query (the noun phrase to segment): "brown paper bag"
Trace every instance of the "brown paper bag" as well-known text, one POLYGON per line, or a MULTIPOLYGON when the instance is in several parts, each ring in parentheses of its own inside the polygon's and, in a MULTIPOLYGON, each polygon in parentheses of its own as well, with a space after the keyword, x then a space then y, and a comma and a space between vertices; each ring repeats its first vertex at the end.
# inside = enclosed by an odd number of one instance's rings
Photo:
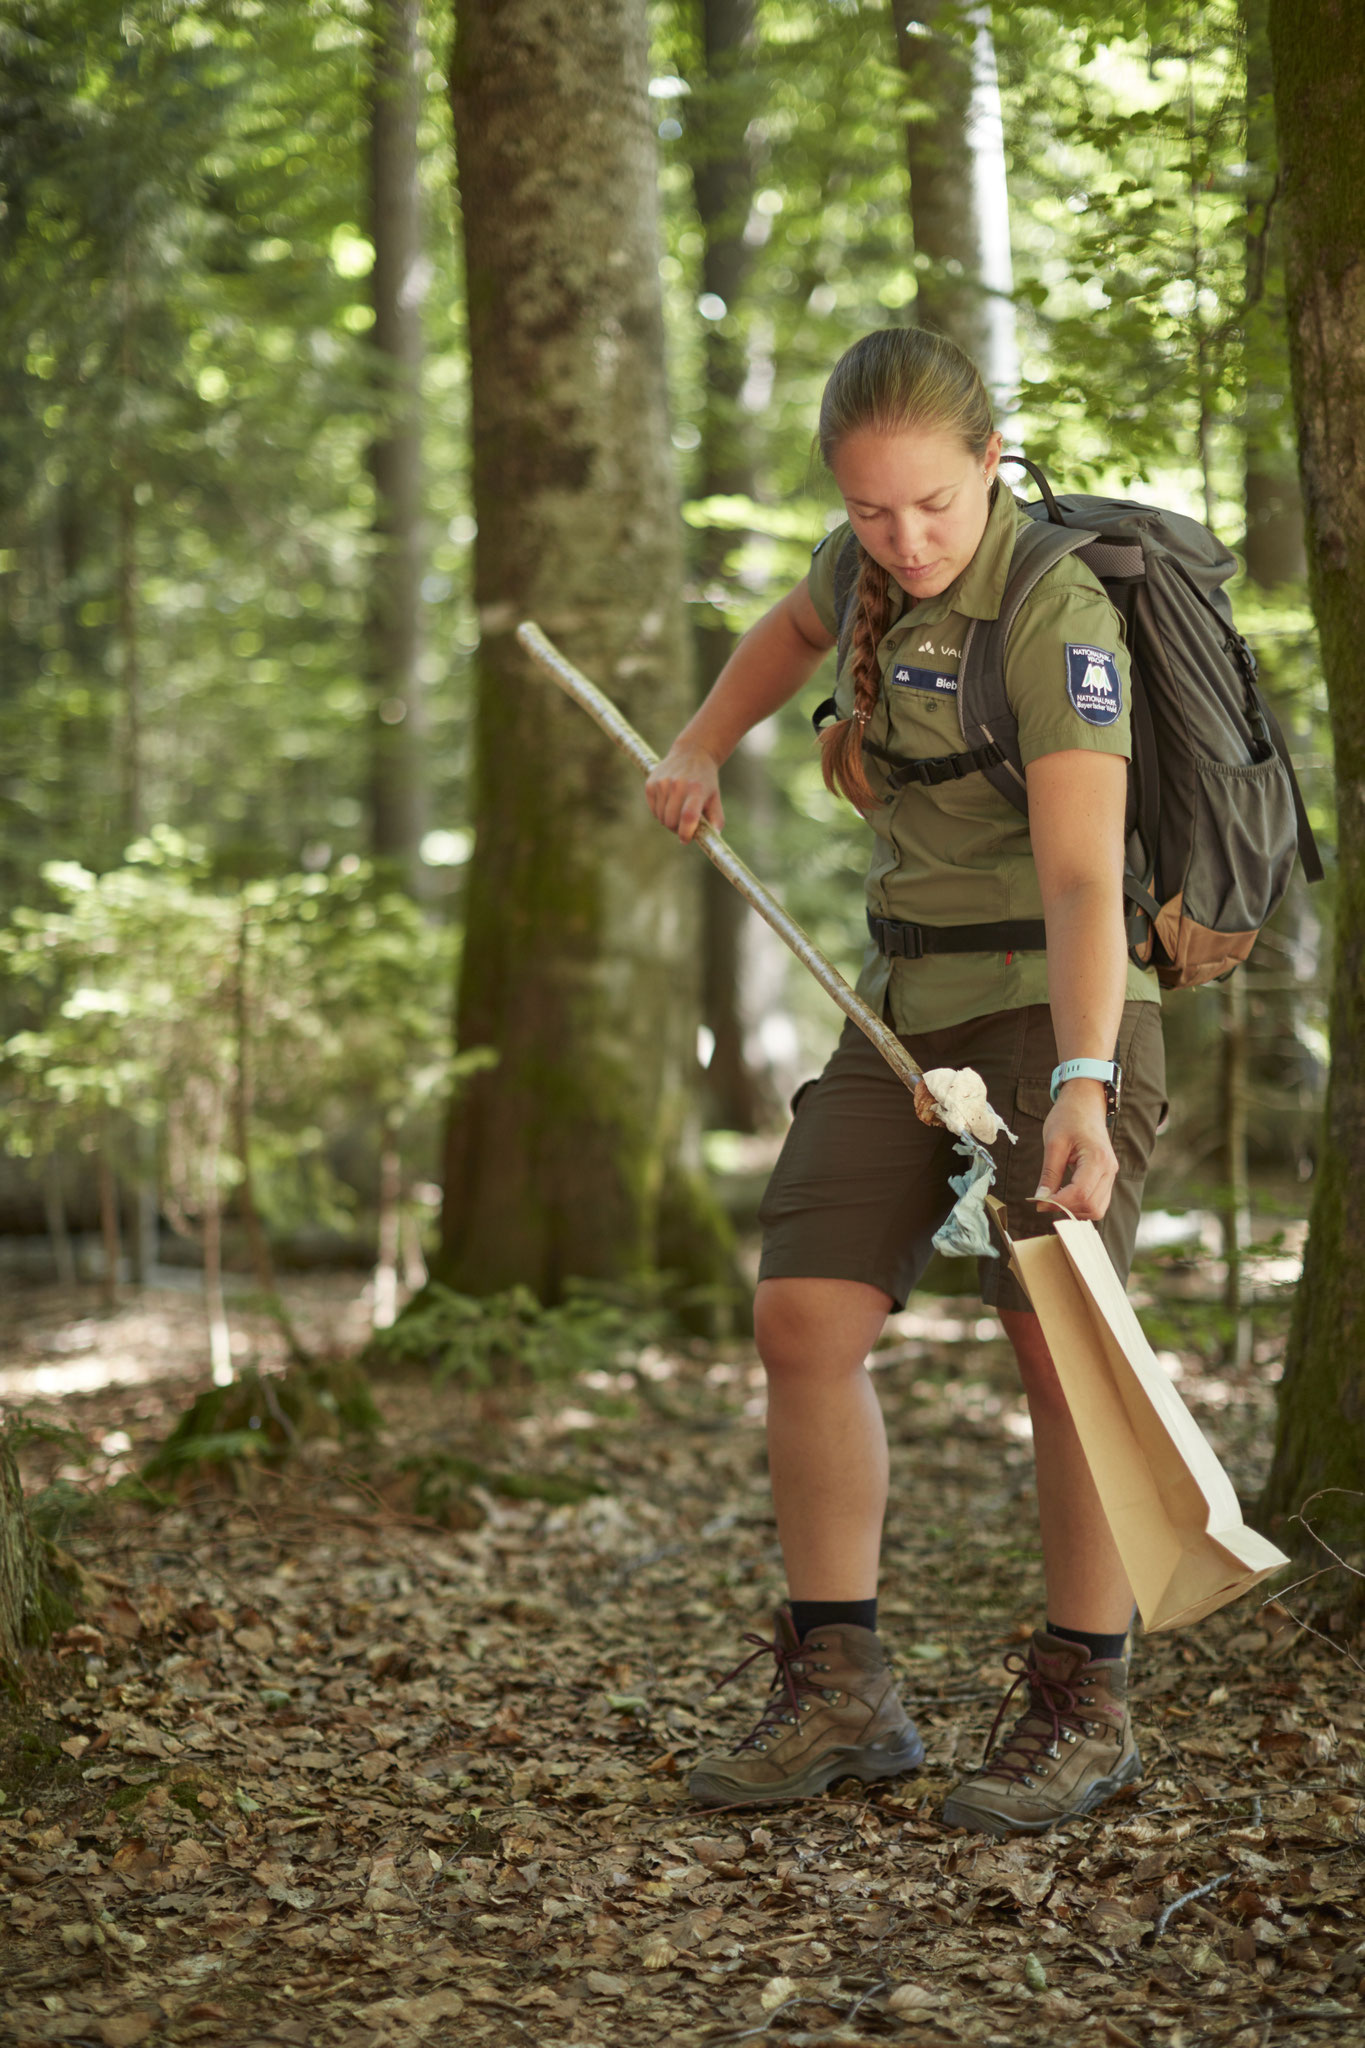
POLYGON ((1038 1314, 1110 1527, 1148 1632, 1194 1622, 1229 1602, 1290 1561, 1270 1542, 1245 1525, 1231 1482, 1149 1345, 1092 1222, 1063 1220, 1053 1236, 1009 1241, 1011 1262, 1038 1314))

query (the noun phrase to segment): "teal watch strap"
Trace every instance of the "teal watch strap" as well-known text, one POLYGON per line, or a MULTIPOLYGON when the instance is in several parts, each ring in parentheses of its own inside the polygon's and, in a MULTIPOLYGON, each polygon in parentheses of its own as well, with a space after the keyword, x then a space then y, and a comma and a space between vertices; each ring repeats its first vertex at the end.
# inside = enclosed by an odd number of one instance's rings
POLYGON ((1053 1071, 1050 1088, 1051 1098, 1055 1104, 1060 1089, 1066 1082, 1076 1078, 1091 1078, 1104 1083, 1112 1099, 1116 1098, 1121 1070, 1116 1062, 1085 1058, 1072 1058, 1060 1063, 1053 1071))

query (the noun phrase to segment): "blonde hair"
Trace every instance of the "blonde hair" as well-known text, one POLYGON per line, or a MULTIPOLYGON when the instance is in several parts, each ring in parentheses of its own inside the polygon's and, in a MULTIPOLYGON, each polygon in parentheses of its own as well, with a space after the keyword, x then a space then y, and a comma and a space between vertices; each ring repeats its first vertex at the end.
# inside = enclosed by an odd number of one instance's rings
MULTIPOLYGON (((889 433, 918 428, 955 435, 974 457, 985 458, 993 428, 990 399, 974 362, 954 341, 922 329, 879 329, 863 337, 841 356, 826 384, 820 408, 818 438, 821 455, 828 467, 841 443, 852 433, 865 430, 889 433)), ((862 761, 863 734, 878 700, 881 679, 875 652, 891 618, 890 575, 859 546, 859 569, 850 663, 855 692, 854 714, 824 730, 820 737, 824 781, 866 814, 880 802, 868 784, 862 761)))

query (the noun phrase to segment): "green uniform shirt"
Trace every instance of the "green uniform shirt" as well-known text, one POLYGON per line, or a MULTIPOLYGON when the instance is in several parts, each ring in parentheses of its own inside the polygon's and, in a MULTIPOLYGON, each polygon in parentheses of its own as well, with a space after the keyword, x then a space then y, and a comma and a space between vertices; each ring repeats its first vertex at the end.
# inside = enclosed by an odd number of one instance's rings
MULTIPOLYGON (((1026 818, 980 772, 929 787, 913 783, 878 807, 869 820, 877 837, 867 880, 868 908, 879 916, 937 926, 1042 918, 1042 901, 1026 818)), ((1091 570, 1069 555, 1047 571, 1021 609, 1007 641, 1005 679, 1024 765, 1048 753, 1075 749, 1130 756, 1129 663, 1121 620, 1091 570)), ((903 596, 877 651, 882 678, 878 703, 865 732, 868 740, 898 757, 934 757, 963 751, 956 682, 967 621, 998 618, 1017 532, 1027 516, 1007 488, 996 486, 982 542, 968 567, 943 593, 912 604, 903 596)), ((1046 955, 1038 952, 931 955, 916 961, 886 958, 869 947, 857 990, 902 1033, 927 1032, 991 1012, 1049 1001, 1046 955)), ((829 632, 838 633, 833 598, 834 564, 849 527, 843 524, 816 547, 807 581, 814 607, 829 632)), ((1155 973, 1128 963, 1126 998, 1160 1001, 1155 973)), ((835 694, 842 717, 852 713, 854 690, 848 663, 840 668, 835 694)), ((887 793, 883 765, 869 751, 863 762, 874 793, 887 793)))

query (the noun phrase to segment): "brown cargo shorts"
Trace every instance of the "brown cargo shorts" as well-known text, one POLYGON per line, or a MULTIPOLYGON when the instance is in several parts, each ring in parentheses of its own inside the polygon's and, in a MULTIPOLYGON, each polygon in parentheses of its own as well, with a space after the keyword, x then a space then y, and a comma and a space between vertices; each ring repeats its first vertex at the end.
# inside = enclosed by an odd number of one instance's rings
MULTIPOLYGON (((799 1277, 853 1279, 881 1288, 900 1309, 923 1275, 932 1254, 932 1238, 955 1203, 947 1176, 967 1170, 949 1132, 918 1120, 911 1094, 851 1021, 822 1074, 795 1097, 794 1119, 759 1209, 764 1237, 759 1279, 799 1277)), ((1043 1162, 1042 1125, 1051 1108, 1050 1077, 1058 1059, 1049 1006, 1033 1005, 986 1015, 933 1033, 902 1037, 920 1068, 972 1067, 984 1078, 991 1104, 1017 1134, 1015 1147, 1002 1135, 992 1149, 998 1172, 993 1192, 1004 1201, 1012 1237, 1045 1235, 1061 1212, 1033 1204, 1043 1162)), ((1120 1035, 1121 1102, 1111 1135, 1119 1166, 1108 1211, 1098 1229, 1115 1269, 1125 1282, 1132 1259, 1144 1182, 1157 1129, 1166 1114, 1164 1051, 1159 1004, 1135 1001, 1125 1004, 1120 1035)), ((981 1299, 996 1308, 1028 1310, 1027 1298, 1002 1257, 978 1260, 981 1299)))

